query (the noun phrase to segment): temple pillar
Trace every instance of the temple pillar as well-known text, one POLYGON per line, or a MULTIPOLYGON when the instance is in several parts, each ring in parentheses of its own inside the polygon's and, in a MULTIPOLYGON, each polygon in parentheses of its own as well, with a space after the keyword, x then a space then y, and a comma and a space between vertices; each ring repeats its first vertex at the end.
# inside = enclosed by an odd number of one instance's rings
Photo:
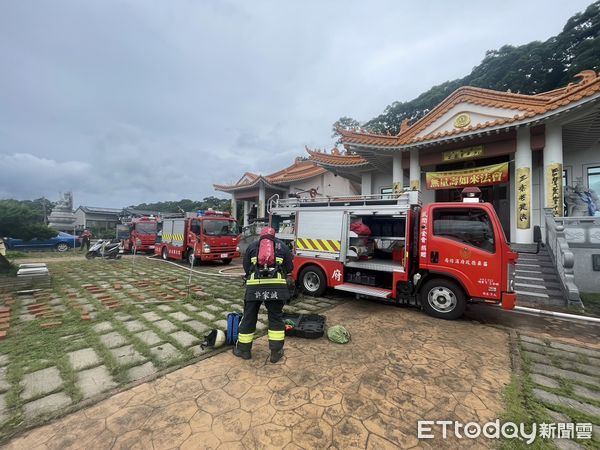
POLYGON ((514 160, 514 182, 511 183, 514 198, 511 207, 511 235, 514 242, 521 244, 533 244, 532 209, 532 153, 529 128, 517 128, 516 149, 514 160))
POLYGON ((237 202, 234 194, 231 200, 231 215, 234 219, 237 218, 237 202))
POLYGON ((361 175, 361 195, 372 195, 372 172, 363 172, 361 175))
POLYGON ((402 160, 402 156, 400 152, 396 153, 398 154, 394 154, 392 162, 392 181, 394 193, 401 193, 403 190, 403 175, 402 160))
POLYGON ((265 188, 264 184, 261 183, 259 186, 259 197, 257 214, 257 218, 265 218, 266 213, 265 210, 265 200, 266 202, 265 196, 266 198, 265 188))
POLYGON ((545 146, 543 150, 544 180, 544 207, 554 209, 554 216, 563 216, 563 188, 562 184, 563 170, 563 156, 562 127, 558 124, 553 124, 547 123, 545 130, 545 146))
POLYGON ((420 190, 421 171, 419 161, 419 152, 417 148, 412 148, 410 151, 409 181, 410 188, 414 190, 420 190))
POLYGON ((245 200, 243 203, 243 225, 244 227, 248 226, 249 218, 250 202, 245 200))

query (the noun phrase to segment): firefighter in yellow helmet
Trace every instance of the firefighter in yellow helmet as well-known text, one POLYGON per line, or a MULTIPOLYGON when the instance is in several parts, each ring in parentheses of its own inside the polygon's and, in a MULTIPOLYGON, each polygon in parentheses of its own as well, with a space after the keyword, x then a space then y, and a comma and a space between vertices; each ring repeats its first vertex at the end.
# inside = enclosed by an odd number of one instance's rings
POLYGON ((285 328, 283 318, 283 307, 291 294, 287 283, 293 269, 292 255, 285 243, 275 238, 275 229, 266 226, 261 232, 259 240, 251 244, 247 249, 244 259, 243 264, 246 275, 246 292, 243 316, 239 328, 238 341, 233 351, 234 355, 244 359, 250 359, 259 309, 263 301, 268 313, 268 329, 269 347, 271 351, 270 362, 275 363, 280 360, 283 355, 285 328))

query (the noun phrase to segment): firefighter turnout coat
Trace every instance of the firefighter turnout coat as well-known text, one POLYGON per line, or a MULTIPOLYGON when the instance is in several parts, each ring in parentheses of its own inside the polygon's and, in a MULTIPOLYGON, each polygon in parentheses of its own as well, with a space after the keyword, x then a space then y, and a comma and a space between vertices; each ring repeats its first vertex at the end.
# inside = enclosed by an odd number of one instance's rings
POLYGON ((245 300, 249 302, 256 301, 286 301, 290 299, 290 293, 287 283, 287 275, 293 271, 293 258, 291 252, 285 243, 278 239, 274 238, 275 257, 276 265, 267 273, 258 267, 257 260, 260 240, 252 243, 248 247, 243 261, 243 265, 246 276, 246 296, 245 300))

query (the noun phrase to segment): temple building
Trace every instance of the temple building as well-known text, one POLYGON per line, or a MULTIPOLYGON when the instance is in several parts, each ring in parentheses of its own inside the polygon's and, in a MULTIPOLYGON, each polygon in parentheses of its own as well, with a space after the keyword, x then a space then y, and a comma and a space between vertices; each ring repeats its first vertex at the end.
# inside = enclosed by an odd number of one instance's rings
MULTIPOLYGON (((480 186, 484 200, 494 204, 508 239, 515 243, 533 243, 533 225, 545 226, 545 213, 556 216, 593 215, 593 208, 584 214, 569 202, 569 196, 600 189, 600 77, 593 71, 587 70, 577 74, 578 82, 549 92, 529 95, 471 87, 459 88, 415 123, 403 122, 398 135, 373 134, 360 129, 341 130, 345 154, 336 150, 330 153, 308 150, 310 160, 319 166, 352 181, 360 182, 362 195, 391 194, 395 191, 410 188, 420 190, 423 202, 458 200, 463 186, 480 186)), ((590 237, 592 243, 600 244, 600 235, 590 237)))
POLYGON ((305 158, 296 158, 293 164, 286 168, 268 175, 261 175, 247 172, 234 184, 226 185, 214 184, 216 190, 232 194, 232 215, 237 216, 238 202, 243 204, 243 225, 247 226, 252 219, 262 219, 266 217, 267 200, 274 194, 284 197, 291 195, 311 196, 315 197, 326 196, 334 196, 358 194, 360 190, 360 177, 341 177, 305 158))

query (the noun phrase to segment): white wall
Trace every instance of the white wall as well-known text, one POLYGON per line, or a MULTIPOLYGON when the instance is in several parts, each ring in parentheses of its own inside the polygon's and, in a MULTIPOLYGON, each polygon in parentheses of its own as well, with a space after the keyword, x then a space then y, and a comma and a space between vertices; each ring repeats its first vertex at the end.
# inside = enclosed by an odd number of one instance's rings
POLYGON ((568 175, 568 184, 573 187, 576 184, 577 178, 583 178, 584 185, 587 186, 587 168, 590 167, 600 166, 600 143, 597 143, 588 149, 583 151, 573 151, 567 148, 564 148, 563 153, 563 165, 568 175))
POLYGON ((294 182, 290 185, 288 192, 306 191, 316 187, 319 194, 329 196, 340 196, 360 194, 352 185, 349 180, 339 176, 337 176, 330 172, 327 172, 321 175, 305 180, 294 182))
POLYGON ((77 209, 74 214, 76 219, 75 224, 77 227, 81 227, 85 226, 85 214, 82 209, 77 209))
MULTIPOLYGON (((372 182, 372 194, 380 194, 383 188, 393 188, 391 165, 390 166, 390 173, 384 173, 377 171, 373 171, 372 182)), ((403 186, 408 188, 409 184, 409 168, 403 168, 403 186)))

